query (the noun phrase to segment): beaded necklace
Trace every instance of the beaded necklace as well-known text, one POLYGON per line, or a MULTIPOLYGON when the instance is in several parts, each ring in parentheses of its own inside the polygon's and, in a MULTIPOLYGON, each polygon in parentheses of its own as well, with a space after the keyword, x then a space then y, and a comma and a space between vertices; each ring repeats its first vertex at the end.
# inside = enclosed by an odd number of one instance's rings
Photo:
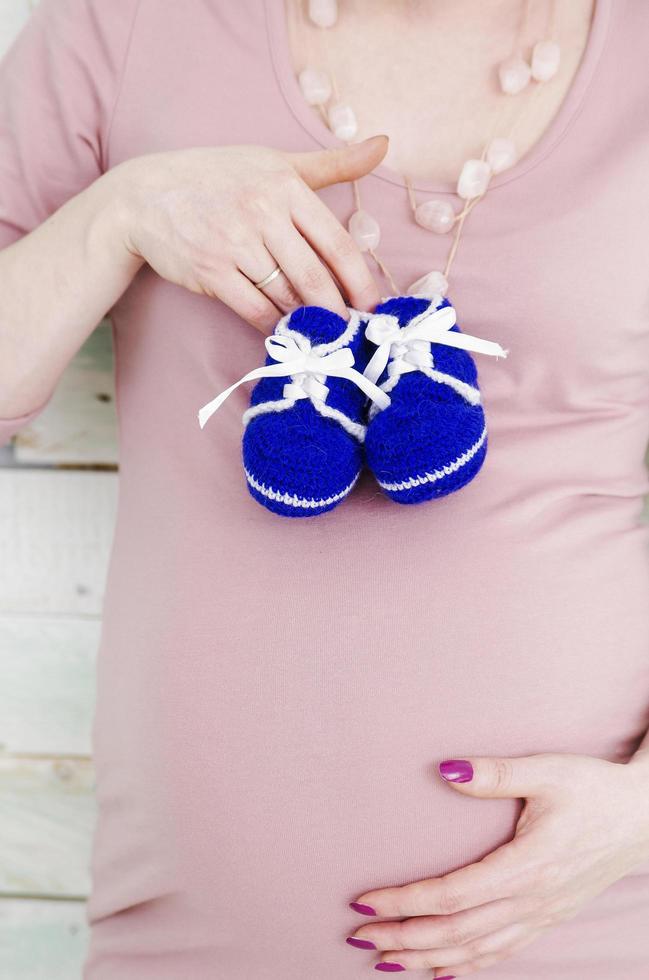
MULTIPOLYGON (((431 198, 418 203, 410 180, 404 173, 403 178, 414 220, 422 227, 435 234, 454 232, 444 270, 433 269, 402 291, 377 251, 381 233, 377 219, 362 208, 358 178, 352 181, 355 209, 348 222, 348 229, 360 249, 371 256, 389 283, 394 295, 447 295, 451 267, 456 255, 465 219, 487 192, 491 177, 513 166, 519 157, 513 137, 515 130, 542 85, 556 75, 560 62, 560 48, 556 40, 556 0, 550 0, 544 36, 532 45, 529 60, 525 57, 525 37, 532 0, 522 0, 521 12, 510 55, 497 66, 499 89, 503 98, 490 135, 479 156, 465 161, 458 177, 456 193, 465 203, 458 213, 446 199, 431 198), (524 93, 528 95, 509 127, 500 132, 505 111, 510 108, 512 99, 524 93)), ((347 144, 353 141, 359 127, 353 107, 341 94, 335 77, 330 68, 307 65, 297 76, 305 101, 320 112, 324 121, 338 139, 347 144)), ((338 0, 306 0, 309 21, 318 28, 324 54, 320 62, 328 66, 331 60, 327 57, 327 30, 334 26, 338 18, 338 0)), ((302 16, 304 0, 294 0, 302 16)))

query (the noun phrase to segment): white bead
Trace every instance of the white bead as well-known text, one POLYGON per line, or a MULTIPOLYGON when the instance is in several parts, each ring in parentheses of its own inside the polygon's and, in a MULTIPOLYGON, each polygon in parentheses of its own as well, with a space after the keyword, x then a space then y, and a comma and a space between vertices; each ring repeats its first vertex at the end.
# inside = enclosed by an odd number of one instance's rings
POLYGON ((449 202, 439 199, 432 199, 423 202, 416 207, 414 215, 417 223, 428 230, 441 234, 448 232, 453 225, 455 220, 455 212, 452 206, 449 202))
POLYGON ((407 295, 418 295, 432 299, 439 298, 440 300, 446 295, 448 288, 448 281, 442 272, 435 270, 428 273, 409 286, 407 290, 407 295))
POLYGON ((337 4, 336 0, 309 0, 308 7, 309 16, 312 22, 316 25, 323 28, 328 28, 333 26, 337 19, 337 4))
POLYGON ((512 56, 499 65, 498 71, 501 87, 503 92, 513 95, 517 94, 525 88, 529 82, 531 77, 531 69, 529 64, 519 56, 512 56))
POLYGON ((331 96, 332 90, 330 79, 326 72, 321 70, 307 67, 302 70, 299 75, 299 82, 301 89, 306 101, 311 105, 321 105, 327 102, 331 96))
POLYGON ((557 73, 560 62, 560 50, 559 45, 552 41, 545 40, 537 42, 534 46, 532 55, 531 70, 532 77, 536 80, 541 82, 549 80, 557 73))
POLYGON ((469 159, 464 164, 458 180, 457 190, 457 194, 464 199, 468 199, 479 196, 485 192, 488 185, 491 174, 491 168, 487 160, 469 159))
POLYGON ((343 104, 337 104, 330 107, 328 114, 328 120, 331 129, 338 138, 345 141, 352 140, 357 132, 357 122, 355 114, 351 106, 343 104))
POLYGON ((516 148, 513 142, 509 139, 502 137, 496 137, 490 141, 487 148, 486 157, 487 161, 490 165, 493 173, 496 174, 511 167, 516 161, 517 155, 516 148))
POLYGON ((363 210, 357 210, 351 216, 348 223, 348 230, 361 251, 366 251, 374 249, 378 246, 380 239, 380 227, 377 221, 373 217, 363 210))

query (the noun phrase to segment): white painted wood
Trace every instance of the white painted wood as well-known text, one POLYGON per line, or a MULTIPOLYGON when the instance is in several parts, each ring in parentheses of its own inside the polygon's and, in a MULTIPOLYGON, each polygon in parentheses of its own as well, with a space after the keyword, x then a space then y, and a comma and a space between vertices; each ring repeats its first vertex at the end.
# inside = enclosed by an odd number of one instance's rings
POLYGON ((0 0, 0 59, 26 22, 30 12, 30 5, 29 0, 0 0))
POLYGON ((110 472, 2 468, 0 475, 0 613, 49 613, 94 616, 101 614, 106 572, 112 541, 117 501, 118 473, 110 472))
POLYGON ((109 321, 104 320, 89 336, 63 373, 48 405, 30 424, 19 431, 15 437, 15 460, 20 463, 109 464, 115 466, 118 461, 118 442, 113 365, 112 330, 109 321))
POLYGON ((2 845, 0 852, 0 892, 12 895, 86 897, 90 887, 89 863, 95 818, 94 769, 91 761, 64 759, 23 759, 0 756, 0 838, 2 845))
POLYGON ((0 753, 11 753, 84 756, 91 755, 91 729, 95 695, 95 663, 101 624, 99 619, 79 619, 33 616, 16 617, 0 616, 0 753))
POLYGON ((2 446, 0 446, 0 468, 15 464, 14 463, 14 453, 13 444, 11 441, 10 443, 2 446))
MULTIPOLYGON (((110 326, 102 323, 70 364, 45 414, 17 438, 18 445, 0 448, 0 605, 3 610, 28 615, 0 615, 0 752, 82 755, 90 752, 90 725, 94 702, 94 660, 99 637, 99 616, 115 513, 117 483, 116 474, 11 472, 6 468, 15 464, 94 463, 116 465, 117 445, 110 326), (61 612, 93 618, 58 618, 61 612), (41 616, 43 610, 57 615, 41 616)), ((94 820, 94 774, 91 762, 78 759, 0 758, 0 891, 8 894, 82 896, 89 892, 88 866, 94 820)), ((85 902, 0 897, 0 980, 79 980, 88 940, 85 902)), ((0 58, 24 25, 35 0, 0 0, 0 58)))
POLYGON ((0 899, 0 980, 79 980, 88 945, 89 933, 84 903, 79 901, 58 901, 19 899, 0 899))

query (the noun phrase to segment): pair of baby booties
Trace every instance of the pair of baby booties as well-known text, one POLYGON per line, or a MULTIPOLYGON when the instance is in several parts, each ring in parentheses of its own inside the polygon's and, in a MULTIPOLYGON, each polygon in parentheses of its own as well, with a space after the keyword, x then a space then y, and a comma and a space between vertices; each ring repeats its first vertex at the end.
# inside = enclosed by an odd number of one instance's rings
POLYGON ((242 458, 249 492, 260 504, 279 515, 293 517, 315 516, 338 506, 352 490, 364 467, 369 467, 383 493, 398 503, 413 504, 444 496, 464 487, 480 470, 487 452, 487 429, 474 361, 467 349, 506 357, 499 345, 463 334, 457 325, 453 307, 446 297, 407 296, 388 297, 370 314, 351 309, 347 323, 339 314, 319 306, 301 306, 282 317, 266 341, 267 361, 202 408, 198 413, 201 427, 237 385, 258 378, 243 418, 242 458))

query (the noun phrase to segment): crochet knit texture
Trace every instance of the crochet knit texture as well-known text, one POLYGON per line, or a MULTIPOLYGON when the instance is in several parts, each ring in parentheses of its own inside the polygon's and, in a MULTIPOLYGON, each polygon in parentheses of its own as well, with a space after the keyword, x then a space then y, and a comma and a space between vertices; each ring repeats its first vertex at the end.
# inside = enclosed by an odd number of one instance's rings
MULTIPOLYGON (((401 374, 395 386, 386 385, 392 403, 371 417, 366 431, 365 448, 367 463, 384 492, 395 501, 406 504, 423 502, 459 490, 475 477, 484 462, 487 446, 485 415, 480 402, 476 364, 467 351, 432 342, 429 347, 432 356, 431 373, 447 376, 445 380, 434 380, 425 368, 401 374), (453 378, 472 387, 468 394, 474 403, 452 386, 453 378)), ((451 305, 448 299, 438 298, 438 302, 423 297, 405 296, 391 298, 376 307, 375 314, 389 314, 397 318, 399 327, 404 327, 418 314, 451 305)), ((376 382, 383 388, 389 377, 390 361, 376 382)), ((460 332, 456 323, 451 331, 460 332)))
MULTIPOLYGON (((320 398, 316 378, 313 396, 297 398, 284 397, 284 385, 293 381, 304 383, 304 376, 263 378, 252 389, 249 408, 244 415, 245 426, 242 443, 243 462, 249 491, 258 502, 275 513, 292 517, 312 516, 330 510, 343 500, 355 484, 363 465, 361 446, 365 431, 364 419, 365 395, 351 380, 331 376, 320 379, 328 391, 320 398)), ((302 306, 278 322, 274 333, 292 337, 303 347, 309 347, 314 354, 324 355, 347 345, 355 355, 355 368, 362 373, 366 361, 362 358, 366 347, 363 331, 364 324, 355 313, 347 323, 339 314, 318 306, 302 306)), ((269 355, 265 364, 274 363, 269 355)))

